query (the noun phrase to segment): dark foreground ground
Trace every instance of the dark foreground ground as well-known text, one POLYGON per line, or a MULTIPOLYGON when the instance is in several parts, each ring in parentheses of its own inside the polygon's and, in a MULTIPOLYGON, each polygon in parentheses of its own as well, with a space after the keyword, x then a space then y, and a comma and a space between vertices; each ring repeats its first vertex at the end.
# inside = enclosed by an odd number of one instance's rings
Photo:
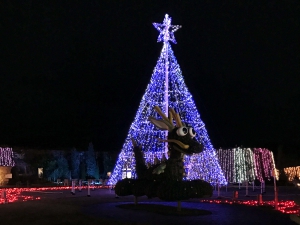
MULTIPOLYGON (((143 211, 138 211, 130 209, 124 209, 116 206, 133 202, 133 196, 115 198, 114 190, 106 189, 97 189, 90 192, 92 197, 87 197, 87 191, 77 192, 72 196, 69 190, 53 192, 45 192, 23 193, 29 195, 40 196, 42 200, 22 202, 18 202, 0 205, 0 212, 1 224, 9 225, 12 224, 32 225, 75 224, 89 224, 94 225, 105 224, 133 224, 137 225, 148 224, 161 224, 165 225, 170 224, 187 224, 191 225, 196 224, 207 225, 205 224, 218 225, 231 225, 240 224, 244 225, 275 224, 284 225, 297 224, 290 219, 290 215, 276 211, 270 207, 265 207, 249 206, 234 204, 219 204, 201 203, 196 199, 182 202, 182 207, 200 209, 211 211, 211 215, 190 216, 164 215, 143 211)), ((227 193, 224 187, 220 192, 220 196, 216 190, 212 199, 219 197, 230 199, 234 190, 239 190, 239 199, 255 199, 260 190, 253 191, 249 189, 249 197, 245 197, 245 188, 240 189, 236 188, 228 188, 227 193)), ((279 200, 294 200, 300 197, 300 190, 295 187, 288 187, 284 188, 279 188, 279 200)), ((172 206, 177 206, 177 202, 164 202, 154 198, 150 200, 145 197, 140 197, 139 204, 162 204, 172 206)), ((266 189, 263 199, 268 200, 273 199, 272 187, 266 189)))

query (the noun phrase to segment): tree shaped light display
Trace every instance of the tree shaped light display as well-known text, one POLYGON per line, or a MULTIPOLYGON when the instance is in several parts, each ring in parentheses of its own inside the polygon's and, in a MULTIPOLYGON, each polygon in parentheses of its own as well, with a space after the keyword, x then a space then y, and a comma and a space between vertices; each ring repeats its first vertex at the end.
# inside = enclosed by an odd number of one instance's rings
POLYGON ((176 25, 171 25, 171 18, 166 14, 162 24, 152 23, 160 33, 158 38, 158 42, 163 42, 163 47, 159 58, 155 67, 150 81, 143 96, 134 120, 130 127, 126 138, 112 174, 108 184, 114 185, 119 180, 125 178, 136 178, 135 162, 131 137, 142 147, 146 164, 151 165, 167 158, 167 143, 159 142, 157 138, 166 139, 167 132, 156 129, 148 120, 148 116, 159 117, 153 107, 158 106, 163 109, 165 114, 168 115, 168 108, 170 107, 180 114, 183 122, 188 125, 193 127, 197 134, 195 138, 204 145, 204 151, 199 154, 195 154, 191 156, 186 156, 184 160, 186 179, 190 180, 201 179, 213 183, 226 184, 227 182, 219 165, 216 155, 205 128, 205 125, 201 119, 191 94, 185 84, 180 67, 175 57, 169 41, 176 43, 174 32, 182 26, 176 25))
POLYGON ((288 167, 284 168, 284 172, 288 178, 289 181, 292 181, 296 178, 300 180, 300 166, 296 166, 298 167, 288 167))

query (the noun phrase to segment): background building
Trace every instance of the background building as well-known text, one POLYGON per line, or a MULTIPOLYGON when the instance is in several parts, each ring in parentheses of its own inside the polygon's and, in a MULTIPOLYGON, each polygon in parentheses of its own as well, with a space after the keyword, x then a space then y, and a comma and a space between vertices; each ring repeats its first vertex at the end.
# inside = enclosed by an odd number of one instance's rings
POLYGON ((15 163, 13 159, 13 153, 12 148, 8 147, 0 147, 0 185, 8 184, 9 178, 12 178, 11 171, 12 167, 16 164, 15 163))

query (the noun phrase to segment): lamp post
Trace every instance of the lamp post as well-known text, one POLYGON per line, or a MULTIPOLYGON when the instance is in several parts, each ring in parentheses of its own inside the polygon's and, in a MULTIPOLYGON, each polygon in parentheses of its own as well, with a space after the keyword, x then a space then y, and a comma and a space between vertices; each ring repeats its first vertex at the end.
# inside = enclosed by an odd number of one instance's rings
POLYGON ((276 211, 278 208, 278 192, 276 184, 276 172, 275 170, 277 169, 273 169, 272 172, 273 177, 274 181, 274 207, 276 211))
POLYGON ((248 192, 248 185, 249 179, 250 171, 247 171, 246 184, 246 195, 244 196, 249 197, 248 192))

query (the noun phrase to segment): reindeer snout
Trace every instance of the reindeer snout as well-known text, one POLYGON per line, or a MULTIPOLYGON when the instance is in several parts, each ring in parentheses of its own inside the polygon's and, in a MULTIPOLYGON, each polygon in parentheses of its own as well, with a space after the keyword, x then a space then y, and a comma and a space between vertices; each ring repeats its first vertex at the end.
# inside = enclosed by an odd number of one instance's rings
POLYGON ((192 153, 199 153, 203 151, 203 145, 197 142, 198 141, 193 141, 191 145, 190 146, 189 151, 192 153))

